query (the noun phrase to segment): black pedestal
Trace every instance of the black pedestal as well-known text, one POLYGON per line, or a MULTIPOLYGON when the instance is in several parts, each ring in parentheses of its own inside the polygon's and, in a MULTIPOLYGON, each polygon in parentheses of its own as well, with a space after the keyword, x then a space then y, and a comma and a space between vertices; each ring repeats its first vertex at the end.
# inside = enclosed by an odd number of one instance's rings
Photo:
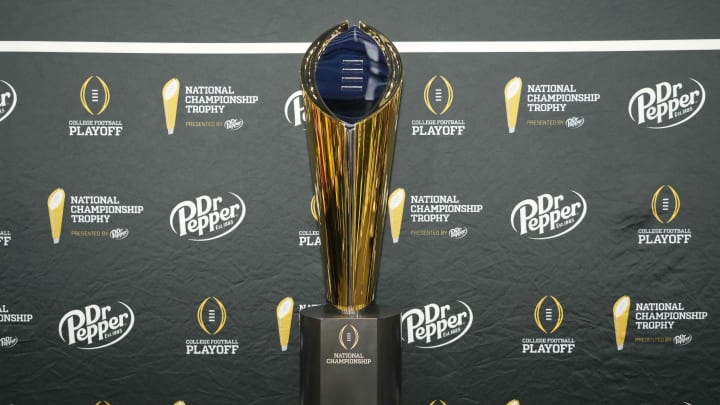
POLYGON ((330 305, 307 308, 300 312, 300 325, 301 347, 300 351, 301 405, 399 405, 401 394, 401 325, 399 312, 372 305, 356 315, 347 315, 340 313, 330 305))

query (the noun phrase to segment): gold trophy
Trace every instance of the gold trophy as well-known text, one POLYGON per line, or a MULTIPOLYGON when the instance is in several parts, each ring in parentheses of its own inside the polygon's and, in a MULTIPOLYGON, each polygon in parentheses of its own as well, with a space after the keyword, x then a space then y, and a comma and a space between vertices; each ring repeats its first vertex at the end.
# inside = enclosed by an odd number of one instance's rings
POLYGON ((329 305, 311 308, 301 311, 301 403, 305 405, 354 404, 400 404, 400 312, 374 305, 393 157, 403 75, 401 60, 395 47, 382 33, 362 22, 353 27, 346 21, 328 30, 312 43, 302 61, 300 73, 305 106, 308 149, 320 235, 326 297, 329 305))
MULTIPOLYGON (((396 48, 381 33, 361 22, 358 27, 351 28, 370 37, 385 59, 387 70, 385 79, 363 78, 363 72, 373 68, 367 64, 381 61, 368 61, 359 56, 340 56, 322 65, 322 57, 338 36, 351 30, 347 21, 328 31, 312 44, 305 55, 301 68, 301 84, 305 101, 307 135, 311 169, 317 202, 327 298, 328 302, 344 313, 354 313, 368 306, 374 299, 387 203, 389 182, 394 148, 402 81, 402 67, 396 48), (326 83, 318 83, 317 74, 323 74, 326 83), (377 87, 384 87, 383 94, 377 94, 377 87)), ((342 48, 335 53, 342 54, 342 48)))

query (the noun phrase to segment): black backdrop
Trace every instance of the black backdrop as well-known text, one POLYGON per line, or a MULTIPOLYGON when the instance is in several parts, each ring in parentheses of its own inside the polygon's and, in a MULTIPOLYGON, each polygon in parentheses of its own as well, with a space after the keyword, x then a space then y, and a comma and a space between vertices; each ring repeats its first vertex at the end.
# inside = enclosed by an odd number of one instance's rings
MULTIPOLYGON (((435 303, 461 310, 458 300, 470 306, 474 322, 460 339, 434 350, 405 345, 403 371, 404 404, 504 404, 515 397, 523 404, 710 404, 719 401, 717 321, 718 214, 712 211, 718 202, 718 51, 637 52, 404 53, 405 81, 391 188, 403 187, 407 193, 400 243, 393 245, 387 225, 377 301, 406 310, 435 303), (634 122, 627 110, 634 92, 664 82, 694 88, 690 77, 702 85, 706 101, 690 120, 659 131, 634 122), (572 232, 550 240, 533 240, 512 230, 511 214, 518 203, 547 193, 571 199, 573 189, 585 199, 587 214, 572 232), (686 311, 709 313, 704 320, 679 320, 671 330, 638 331, 630 320, 624 350, 617 351, 611 307, 624 294, 634 303, 681 303, 686 311), (601 95, 595 103, 569 103, 564 113, 528 112, 528 85, 571 84, 577 92, 601 95), (452 213, 447 223, 411 222, 411 196, 455 196, 463 204, 482 204, 481 213, 452 213), (532 317, 535 305, 545 296, 556 296, 564 309, 563 323, 552 337, 539 329, 532 317), (453 103, 442 117, 433 115, 422 98, 427 82, 440 74, 453 86, 453 103), (674 187, 682 203, 673 224, 658 223, 651 210, 653 194, 664 184, 674 187), (508 135, 502 89, 513 76, 523 77, 522 98, 516 134, 508 135), (466 129, 462 136, 412 136, 412 120, 462 120, 466 129), (523 354, 522 339, 555 337, 575 339, 572 354, 523 354), (645 229, 691 229, 688 244, 640 245, 637 235, 645 229), (692 335, 690 344, 643 343, 641 337, 671 337, 692 335), (455 228, 468 232, 460 239, 420 233, 455 228), (565 119, 582 118, 583 126, 568 129, 565 119)), ((0 123, 0 230, 12 238, 0 250, 0 304, 8 314, 33 314, 31 322, 0 322, 0 335, 19 340, 0 349, 0 403, 131 404, 185 402, 189 404, 274 404, 298 402, 298 335, 294 321, 287 353, 280 350, 275 309, 282 297, 292 296, 298 306, 323 303, 319 248, 301 245, 300 235, 316 229, 308 206, 312 193, 303 128, 286 120, 286 100, 297 90, 300 54, 190 55, 2 52, 0 75, 17 93, 15 110, 0 123), (197 243, 174 233, 169 222, 173 206, 200 196, 231 198, 229 192, 242 197, 247 213, 237 229, 220 239, 197 243), (62 340, 60 319, 70 311, 94 304, 118 307, 120 301, 132 308, 135 325, 120 342, 98 350, 83 350, 62 340), (257 103, 227 105, 223 114, 190 115, 184 111, 186 86, 231 86, 236 95, 258 96, 257 103), (113 215, 108 224, 72 224, 70 196, 115 196, 122 205, 143 206, 141 215, 113 215), (112 99, 106 111, 95 118, 85 111, 78 96, 83 81, 96 74, 106 82, 112 99), (211 295, 224 303, 228 322, 211 338, 197 325, 198 304, 211 295), (175 134, 166 134, 160 90, 171 77, 179 78, 182 90, 175 134), (69 121, 122 120, 120 137, 70 137, 69 121), (61 241, 53 246, 48 219, 47 196, 60 186, 67 193, 61 241), (236 339, 236 355, 186 355, 186 339, 236 339), (244 121, 240 130, 185 126, 185 122, 224 122, 232 118, 244 121), (128 230, 123 240, 71 232, 128 230)), ((605 40, 717 38, 717 3, 470 2, 402 4, 262 2, 70 3, 6 2, 0 27, 1 41, 308 42, 338 20, 363 18, 397 41, 605 40)))

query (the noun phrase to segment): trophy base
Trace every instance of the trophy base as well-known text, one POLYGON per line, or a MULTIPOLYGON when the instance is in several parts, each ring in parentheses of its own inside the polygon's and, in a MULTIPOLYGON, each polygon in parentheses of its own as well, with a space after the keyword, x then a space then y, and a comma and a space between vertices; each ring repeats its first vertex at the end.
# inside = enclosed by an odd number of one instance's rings
POLYGON ((300 351, 301 405, 399 405, 401 394, 401 324, 399 311, 392 310, 372 305, 357 314, 349 315, 341 313, 329 305, 308 308, 300 312, 300 326, 301 346, 300 351))

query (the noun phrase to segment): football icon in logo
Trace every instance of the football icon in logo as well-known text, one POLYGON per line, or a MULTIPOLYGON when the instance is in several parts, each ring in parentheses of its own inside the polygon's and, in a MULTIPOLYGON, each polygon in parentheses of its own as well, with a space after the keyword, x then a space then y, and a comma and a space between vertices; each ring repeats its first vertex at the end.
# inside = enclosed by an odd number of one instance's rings
POLYGON ((110 102, 110 91, 108 86, 102 78, 98 76, 90 76, 83 83, 80 90, 80 99, 83 107, 91 116, 99 116, 106 110, 110 102))
POLYGON ((443 115, 451 107, 454 97, 453 88, 449 81, 442 75, 434 75, 427 83, 424 90, 424 101, 427 108, 435 115, 443 115))
POLYGON ((661 185, 653 195, 651 207, 653 215, 657 221, 663 224, 667 224, 673 221, 677 216, 679 212, 681 203, 679 195, 673 187, 669 185, 661 185))
POLYGON ((197 320, 199 325, 204 332, 209 335, 217 335, 224 327, 227 319, 227 315, 225 307, 219 299, 215 297, 207 297, 200 304, 197 311, 197 320))
POLYGON ((340 344, 345 350, 350 351, 354 349, 358 345, 359 341, 359 335, 358 331, 354 325, 350 324, 345 324, 341 329, 339 333, 339 340, 340 344))
POLYGON ((546 334, 553 334, 561 325, 564 318, 564 310, 558 299, 552 295, 548 297, 552 300, 547 300, 548 296, 543 296, 537 303, 534 312, 534 316, 535 322, 539 329, 543 331, 546 334))

